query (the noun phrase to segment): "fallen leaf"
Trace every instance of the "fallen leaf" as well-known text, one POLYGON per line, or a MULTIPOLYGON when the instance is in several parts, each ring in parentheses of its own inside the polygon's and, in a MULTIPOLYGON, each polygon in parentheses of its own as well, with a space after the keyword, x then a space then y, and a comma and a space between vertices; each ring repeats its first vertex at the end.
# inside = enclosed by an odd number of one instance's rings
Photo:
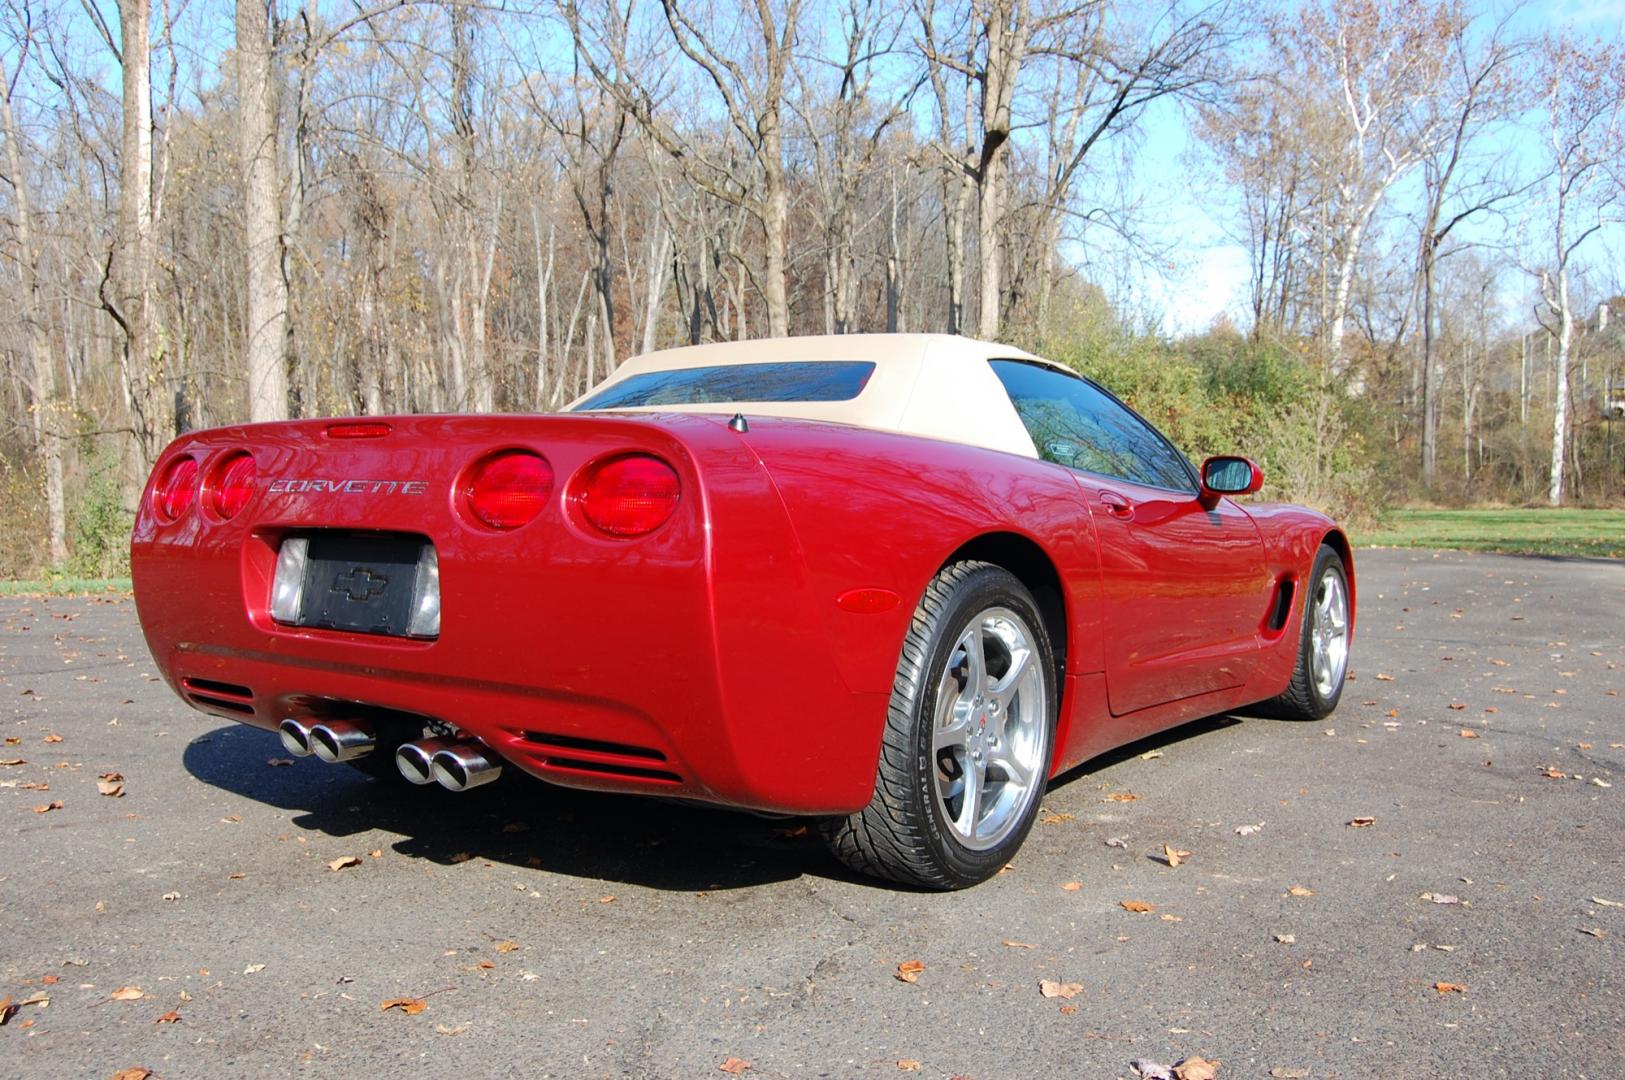
POLYGON ((1547 778, 1556 779, 1566 779, 1567 775, 1554 767, 1546 766, 1541 769, 1540 775, 1547 778))
POLYGON ((1003 945, 1008 947, 1029 949, 1036 948, 1034 944, 1013 940, 1007 939, 1002 941, 1003 945))
POLYGON ((1383 673, 1379 673, 1374 677, 1379 681, 1394 681, 1394 677, 1390 674, 1383 673))
POLYGON ((1598 777, 1593 777, 1591 781, 1592 784, 1603 788, 1609 788, 1613 785, 1609 782, 1605 781, 1598 777))
POLYGON ((1046 813, 1040 820, 1040 824, 1049 825, 1059 824, 1075 820, 1075 815, 1068 813, 1046 813))
POLYGON ((1347 827, 1354 828, 1361 828, 1373 826, 1376 819, 1371 816, 1358 816, 1347 822, 1347 827))
POLYGON ((1216 1061, 1209 1061, 1199 1056, 1193 1056, 1173 1065, 1173 1075, 1176 1080, 1215 1080, 1220 1063, 1216 1061))
POLYGON ((248 965, 244 970, 242 974, 247 975, 256 974, 264 970, 266 965, 262 963, 248 965))
POLYGON ((1591 897, 1590 902, 1605 907, 1610 907, 1614 908, 1625 907, 1625 903, 1604 898, 1598 897, 1591 897))
POLYGON ((735 1057, 730 1057, 718 1066, 719 1070, 737 1076, 742 1074, 751 1067, 751 1062, 735 1057))
POLYGON ((1458 733, 1460 738, 1467 739, 1477 739, 1481 737, 1479 732, 1473 729, 1467 728, 1461 728, 1458 733))
POLYGON ((14 1014, 18 1011, 19 1006, 14 1001, 12 995, 8 995, 0 999, 0 1026, 6 1025, 14 1014))
POLYGON ((520 950, 521 946, 518 942, 511 940, 504 940, 496 943, 495 950, 501 953, 509 953, 520 950))
POLYGON ((1461 903, 1460 897, 1452 894, 1443 894, 1427 892, 1420 895, 1420 899, 1442 905, 1455 905, 1461 903))
POLYGON ((1466 703, 1453 702, 1448 705, 1449 709, 1457 711, 1465 710, 1467 707, 1466 703))
POLYGON ((1293 885, 1288 890, 1289 894, 1296 897, 1304 897, 1316 895, 1312 890, 1300 885, 1293 885))
POLYGON ((1060 886, 1063 891, 1079 891, 1082 887, 1082 883, 1078 881, 1069 881, 1060 886))
POLYGON ((1138 900, 1124 900, 1119 902, 1121 908, 1129 912, 1138 913, 1149 913, 1155 910, 1154 905, 1138 900))
POLYGON ((114 797, 123 797, 124 793, 123 778, 121 774, 114 772, 101 775, 97 783, 98 793, 103 796, 114 797))
POLYGON ((382 849, 376 849, 368 853, 370 857, 376 859, 381 859, 383 855, 382 849))
POLYGON ((362 860, 358 856, 349 855, 339 857, 332 860, 326 864, 330 871, 338 871, 348 867, 360 865, 362 860))
POLYGON ((1191 852, 1177 849, 1165 843, 1163 849, 1164 860, 1170 868, 1176 868, 1191 856, 1191 852))
POLYGON ((1129 845, 1127 837, 1113 837, 1104 841, 1105 845, 1113 848, 1126 849, 1129 845))
POLYGON ((114 990, 110 995, 110 1000, 126 1001, 142 999, 145 995, 143 990, 137 986, 125 986, 114 990))
POLYGON ((1164 913, 1159 916, 1160 921, 1171 922, 1180 922, 1184 921, 1182 916, 1173 915, 1173 914, 1164 913))
POLYGON ((599 904, 608 904, 616 902, 616 896, 612 894, 606 894, 598 899, 599 904))
POLYGON ((151 1070, 141 1067, 133 1067, 120 1070, 111 1076, 110 1080, 147 1080, 154 1075, 151 1070))
POLYGON ((898 1069, 904 1071, 919 1071, 922 1067, 922 1062, 912 1059, 900 1059, 895 1063, 898 1069))
POLYGON ((38 805, 31 808, 33 813, 40 814, 46 813, 63 808, 64 803, 60 800, 55 800, 47 804, 38 805))
POLYGON ((1127 802, 1137 801, 1142 797, 1137 794, 1129 792, 1114 792, 1109 794, 1105 797, 1105 801, 1118 802, 1126 803, 1127 802))
POLYGON ((910 960, 899 963, 894 977, 899 981, 912 984, 918 981, 919 974, 925 970, 926 964, 917 960, 910 960))
POLYGON ((268 767, 287 767, 295 764, 294 760, 290 758, 269 758, 266 763, 268 767))
POLYGON ((1246 824, 1236 827, 1234 831, 1237 835, 1244 836, 1254 835, 1263 828, 1265 823, 1261 822, 1256 824, 1246 824))
POLYGON ((397 1009, 408 1015, 416 1015, 426 1010, 426 1003, 423 999, 410 997, 400 997, 383 1002, 379 1007, 381 1012, 397 1009))
POLYGON ((182 1018, 178 1011, 171 1010, 159 1017, 153 1022, 156 1024, 172 1024, 180 1022, 182 1018))
POLYGON ((1440 981, 1434 983, 1432 988, 1442 995, 1450 993, 1466 993, 1468 989, 1466 985, 1440 981))
POLYGON ((1579 928, 1579 932, 1583 933, 1598 939, 1602 939, 1606 937, 1606 932, 1600 928, 1579 928))
POLYGON ((10 767, 23 765, 27 763, 25 759, 17 758, 9 758, 5 759, 0 759, 0 766, 10 767))
POLYGON ((43 740, 46 743, 60 743, 64 740, 62 736, 53 733, 45 736, 43 740))
POLYGON ((1071 999, 1084 990, 1081 983, 1062 983, 1047 979, 1040 979, 1039 984, 1040 993, 1043 997, 1051 999, 1056 998, 1071 999))
POLYGON ((1271 1068, 1269 1075, 1276 1080, 1304 1080, 1310 1076, 1312 1071, 1308 1068, 1288 1067, 1271 1068))
POLYGON ((445 1025, 436 1024, 435 1030, 438 1034, 449 1036, 455 1036, 460 1035, 469 1030, 469 1025, 465 1024, 453 1027, 445 1025))
POLYGON ((1152 760, 1160 758, 1164 756, 1164 751, 1159 749, 1155 749, 1146 752, 1140 755, 1140 760, 1152 760))
POLYGON ((1169 1067, 1146 1059, 1131 1059, 1130 1066, 1142 1080, 1173 1080, 1173 1073, 1169 1067))
POLYGON ((1295 944, 1296 940, 1294 934, 1275 934, 1274 939, 1277 943, 1284 944, 1295 944))

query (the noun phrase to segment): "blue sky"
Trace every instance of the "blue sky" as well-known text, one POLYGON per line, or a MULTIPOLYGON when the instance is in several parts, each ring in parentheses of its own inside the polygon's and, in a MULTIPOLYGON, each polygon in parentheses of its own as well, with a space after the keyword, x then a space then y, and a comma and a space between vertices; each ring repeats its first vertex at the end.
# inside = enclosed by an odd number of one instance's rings
MULTIPOLYGON (((1138 162, 1136 187, 1155 201, 1153 239, 1174 246, 1173 266, 1163 273, 1148 272, 1141 278, 1140 295, 1114 297, 1132 311, 1159 321, 1165 331, 1174 335, 1202 331, 1224 312, 1239 326, 1246 326, 1248 260, 1246 250, 1229 237, 1235 207, 1202 148, 1191 143, 1187 119, 1176 105, 1159 104, 1144 123, 1146 141, 1138 162)), ((1524 34, 1566 28, 1580 36, 1601 38, 1625 47, 1625 0, 1558 0, 1527 5, 1514 17, 1514 26, 1524 34)), ((1600 287, 1625 288, 1625 226, 1616 224, 1590 240, 1583 253, 1600 287)), ((1528 277, 1511 266, 1504 279, 1499 316, 1509 321, 1527 321, 1531 298, 1528 277)), ((1537 170, 1541 148, 1533 131, 1510 129, 1500 134, 1504 146, 1537 170)), ((1390 194, 1389 217, 1404 206, 1407 191, 1402 187, 1390 194)), ((1500 231, 1501 227, 1485 224, 1480 229, 1500 231)), ((1511 225, 1515 230, 1522 215, 1515 215, 1511 225)))

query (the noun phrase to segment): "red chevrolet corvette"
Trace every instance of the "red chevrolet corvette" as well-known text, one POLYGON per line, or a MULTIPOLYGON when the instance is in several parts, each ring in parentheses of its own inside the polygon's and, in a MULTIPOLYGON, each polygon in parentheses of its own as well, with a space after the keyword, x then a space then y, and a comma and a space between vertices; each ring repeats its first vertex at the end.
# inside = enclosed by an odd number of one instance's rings
POLYGON ((1244 457, 1210 457, 1198 471, 1164 436, 1103 389, 1065 368, 1006 346, 936 335, 862 335, 736 342, 638 356, 560 415, 409 416, 237 425, 182 436, 158 460, 133 530, 132 565, 139 616, 152 653, 175 692, 200 711, 278 731, 291 753, 351 764, 375 775, 466 790, 513 768, 555 784, 821 817, 835 855, 857 870, 934 889, 969 886, 996 873, 1026 838, 1049 778, 1105 750, 1196 717, 1257 705, 1278 715, 1315 719, 1335 709, 1343 686, 1355 611, 1350 544, 1332 520, 1300 507, 1232 502, 1260 488, 1261 470, 1244 457))

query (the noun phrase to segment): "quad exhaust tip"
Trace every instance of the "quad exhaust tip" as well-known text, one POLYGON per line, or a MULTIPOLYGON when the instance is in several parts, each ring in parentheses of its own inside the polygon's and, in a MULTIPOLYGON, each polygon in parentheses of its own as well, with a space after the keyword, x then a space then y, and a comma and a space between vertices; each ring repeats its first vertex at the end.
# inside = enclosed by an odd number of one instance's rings
POLYGON ((314 752, 311 743, 311 726, 302 721, 294 718, 285 718, 278 727, 281 741, 288 753, 296 757, 310 756, 314 752))
POLYGON ((329 763, 336 763, 354 760, 372 752, 376 745, 376 738, 370 727, 350 721, 335 719, 325 721, 310 728, 308 734, 309 750, 322 760, 329 763))
POLYGON ((430 738, 406 743, 400 746, 395 755, 395 762, 398 770, 405 779, 416 785, 426 785, 435 781, 432 765, 433 756, 441 750, 455 745, 455 741, 447 738, 430 738))

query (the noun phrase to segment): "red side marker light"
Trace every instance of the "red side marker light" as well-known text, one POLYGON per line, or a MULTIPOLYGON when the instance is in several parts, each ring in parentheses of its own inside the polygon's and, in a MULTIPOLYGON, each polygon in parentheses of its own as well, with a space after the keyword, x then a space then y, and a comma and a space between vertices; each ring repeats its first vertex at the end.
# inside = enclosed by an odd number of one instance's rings
POLYGON ((553 485, 553 470, 544 457, 528 451, 512 450, 497 453, 480 462, 469 474, 463 491, 467 508, 479 521, 491 528, 501 530, 515 529, 534 519, 544 507, 553 485))
POLYGON ((597 530, 612 537, 627 538, 645 535, 659 528, 673 515, 680 498, 680 481, 676 471, 666 462, 649 454, 630 454, 594 465, 577 487, 574 500, 582 516, 597 530))
POLYGON ((247 451, 229 456, 215 466, 210 486, 213 509, 222 519, 230 519, 240 512, 252 494, 257 471, 255 459, 247 451))
POLYGON ((862 614, 875 614, 894 609, 900 601, 899 595, 891 590, 880 588, 855 588, 842 593, 836 600, 837 606, 847 612, 862 614))
POLYGON ((191 506, 197 486, 198 461, 190 456, 182 456, 175 459, 166 467, 152 493, 151 504, 154 513, 164 522, 174 522, 191 506))

